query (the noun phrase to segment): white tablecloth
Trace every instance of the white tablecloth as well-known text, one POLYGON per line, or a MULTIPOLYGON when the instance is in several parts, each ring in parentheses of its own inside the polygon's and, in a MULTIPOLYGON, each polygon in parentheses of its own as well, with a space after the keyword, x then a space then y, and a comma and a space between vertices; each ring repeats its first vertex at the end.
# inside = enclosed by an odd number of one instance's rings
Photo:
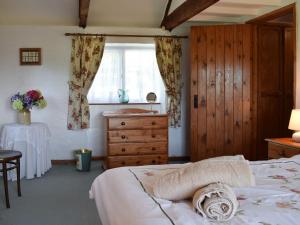
MULTIPOLYGON (((51 162, 49 149, 48 147, 49 143, 50 133, 49 129, 47 125, 43 123, 33 123, 30 125, 23 125, 13 123, 15 124, 8 124, 4 125, 1 132, 0 141, 0 148, 6 150, 16 150, 22 152, 22 157, 20 161, 20 165, 21 169, 20 172, 21 178, 31 179, 35 177, 40 177, 47 171, 51 168, 51 162)), ((9 171, 9 176, 7 177, 11 180, 16 180, 16 174, 14 169, 13 171, 9 171)))

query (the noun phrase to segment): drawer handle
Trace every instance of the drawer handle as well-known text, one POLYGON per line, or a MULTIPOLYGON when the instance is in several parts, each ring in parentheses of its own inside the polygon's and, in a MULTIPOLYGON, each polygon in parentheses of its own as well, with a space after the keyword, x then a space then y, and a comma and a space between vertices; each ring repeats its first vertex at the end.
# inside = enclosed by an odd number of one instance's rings
POLYGON ((286 157, 285 151, 283 149, 280 154, 279 152, 279 156, 284 157, 286 157))
POLYGON ((123 127, 126 123, 125 122, 121 122, 121 124, 123 127))
POLYGON ((124 148, 123 147, 121 151, 124 152, 127 150, 124 148))
POLYGON ((136 164, 140 164, 142 162, 138 161, 137 160, 136 164))
POLYGON ((156 122, 154 121, 153 120, 152 125, 156 125, 156 122))
POLYGON ((124 139, 127 137, 124 135, 122 135, 121 138, 124 139))
POLYGON ((152 160, 152 163, 155 164, 156 162, 156 160, 152 160))
POLYGON ((125 163, 126 162, 122 161, 122 165, 125 165, 125 163))
POLYGON ((152 147, 152 151, 155 151, 157 149, 154 147, 152 147))
POLYGON ((157 136, 153 134, 152 137, 153 138, 155 138, 157 136))

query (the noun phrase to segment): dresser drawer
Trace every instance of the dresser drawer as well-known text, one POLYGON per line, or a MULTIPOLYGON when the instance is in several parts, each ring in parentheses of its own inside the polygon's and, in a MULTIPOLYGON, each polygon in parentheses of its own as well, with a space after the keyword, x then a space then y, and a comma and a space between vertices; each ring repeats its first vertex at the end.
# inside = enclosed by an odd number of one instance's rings
POLYGON ((107 166, 108 168, 112 168, 126 166, 132 166, 147 165, 162 164, 166 164, 168 161, 168 156, 166 155, 145 155, 141 156, 121 156, 107 157, 107 166))
POLYGON ((118 155, 131 155, 150 154, 167 154, 167 142, 154 142, 152 143, 125 143, 109 144, 108 147, 108 154, 109 156, 118 155))
POLYGON ((269 159, 275 159, 284 158, 288 158, 298 154, 300 154, 300 149, 298 148, 294 148, 289 146, 277 144, 275 143, 269 143, 268 154, 269 159))
POLYGON ((138 142, 158 142, 167 141, 168 139, 168 130, 166 129, 161 129, 157 130, 130 130, 108 131, 108 137, 109 143, 119 143, 138 142))
POLYGON ((109 118, 108 121, 108 129, 111 130, 117 130, 136 129, 157 129, 164 128, 168 127, 168 121, 167 117, 156 117, 152 116, 154 117, 134 117, 109 118))

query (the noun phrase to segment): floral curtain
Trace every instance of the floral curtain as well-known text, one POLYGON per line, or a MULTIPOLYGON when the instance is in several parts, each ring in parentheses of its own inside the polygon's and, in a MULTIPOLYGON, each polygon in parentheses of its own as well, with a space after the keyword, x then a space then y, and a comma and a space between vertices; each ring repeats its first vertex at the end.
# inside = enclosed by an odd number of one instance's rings
POLYGON ((166 93, 168 97, 167 105, 167 109, 169 116, 169 120, 170 126, 175 128, 181 126, 181 89, 182 85, 181 76, 181 67, 180 69, 182 51, 181 46, 181 40, 176 38, 170 38, 161 37, 155 38, 156 50, 156 54, 158 66, 163 80, 166 88, 166 93))
POLYGON ((100 64, 103 54, 104 49, 105 41, 104 37, 91 37, 77 36, 72 39, 72 46, 71 61, 72 71, 69 82, 69 93, 68 116, 68 129, 71 130, 84 129, 89 128, 89 123, 90 117, 89 106, 88 102, 87 97, 88 92, 92 84, 100 64))

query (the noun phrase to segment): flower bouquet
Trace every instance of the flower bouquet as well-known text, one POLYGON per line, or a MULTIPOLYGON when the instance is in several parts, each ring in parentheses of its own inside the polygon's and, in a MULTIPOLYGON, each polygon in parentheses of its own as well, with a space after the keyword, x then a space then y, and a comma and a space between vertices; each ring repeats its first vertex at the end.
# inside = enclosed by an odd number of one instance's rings
POLYGON ((23 94, 18 93, 11 97, 12 108, 19 112, 19 122, 23 124, 29 125, 31 122, 30 115, 30 111, 34 106, 40 109, 46 108, 47 104, 47 103, 43 96, 41 92, 37 90, 31 90, 23 94))

